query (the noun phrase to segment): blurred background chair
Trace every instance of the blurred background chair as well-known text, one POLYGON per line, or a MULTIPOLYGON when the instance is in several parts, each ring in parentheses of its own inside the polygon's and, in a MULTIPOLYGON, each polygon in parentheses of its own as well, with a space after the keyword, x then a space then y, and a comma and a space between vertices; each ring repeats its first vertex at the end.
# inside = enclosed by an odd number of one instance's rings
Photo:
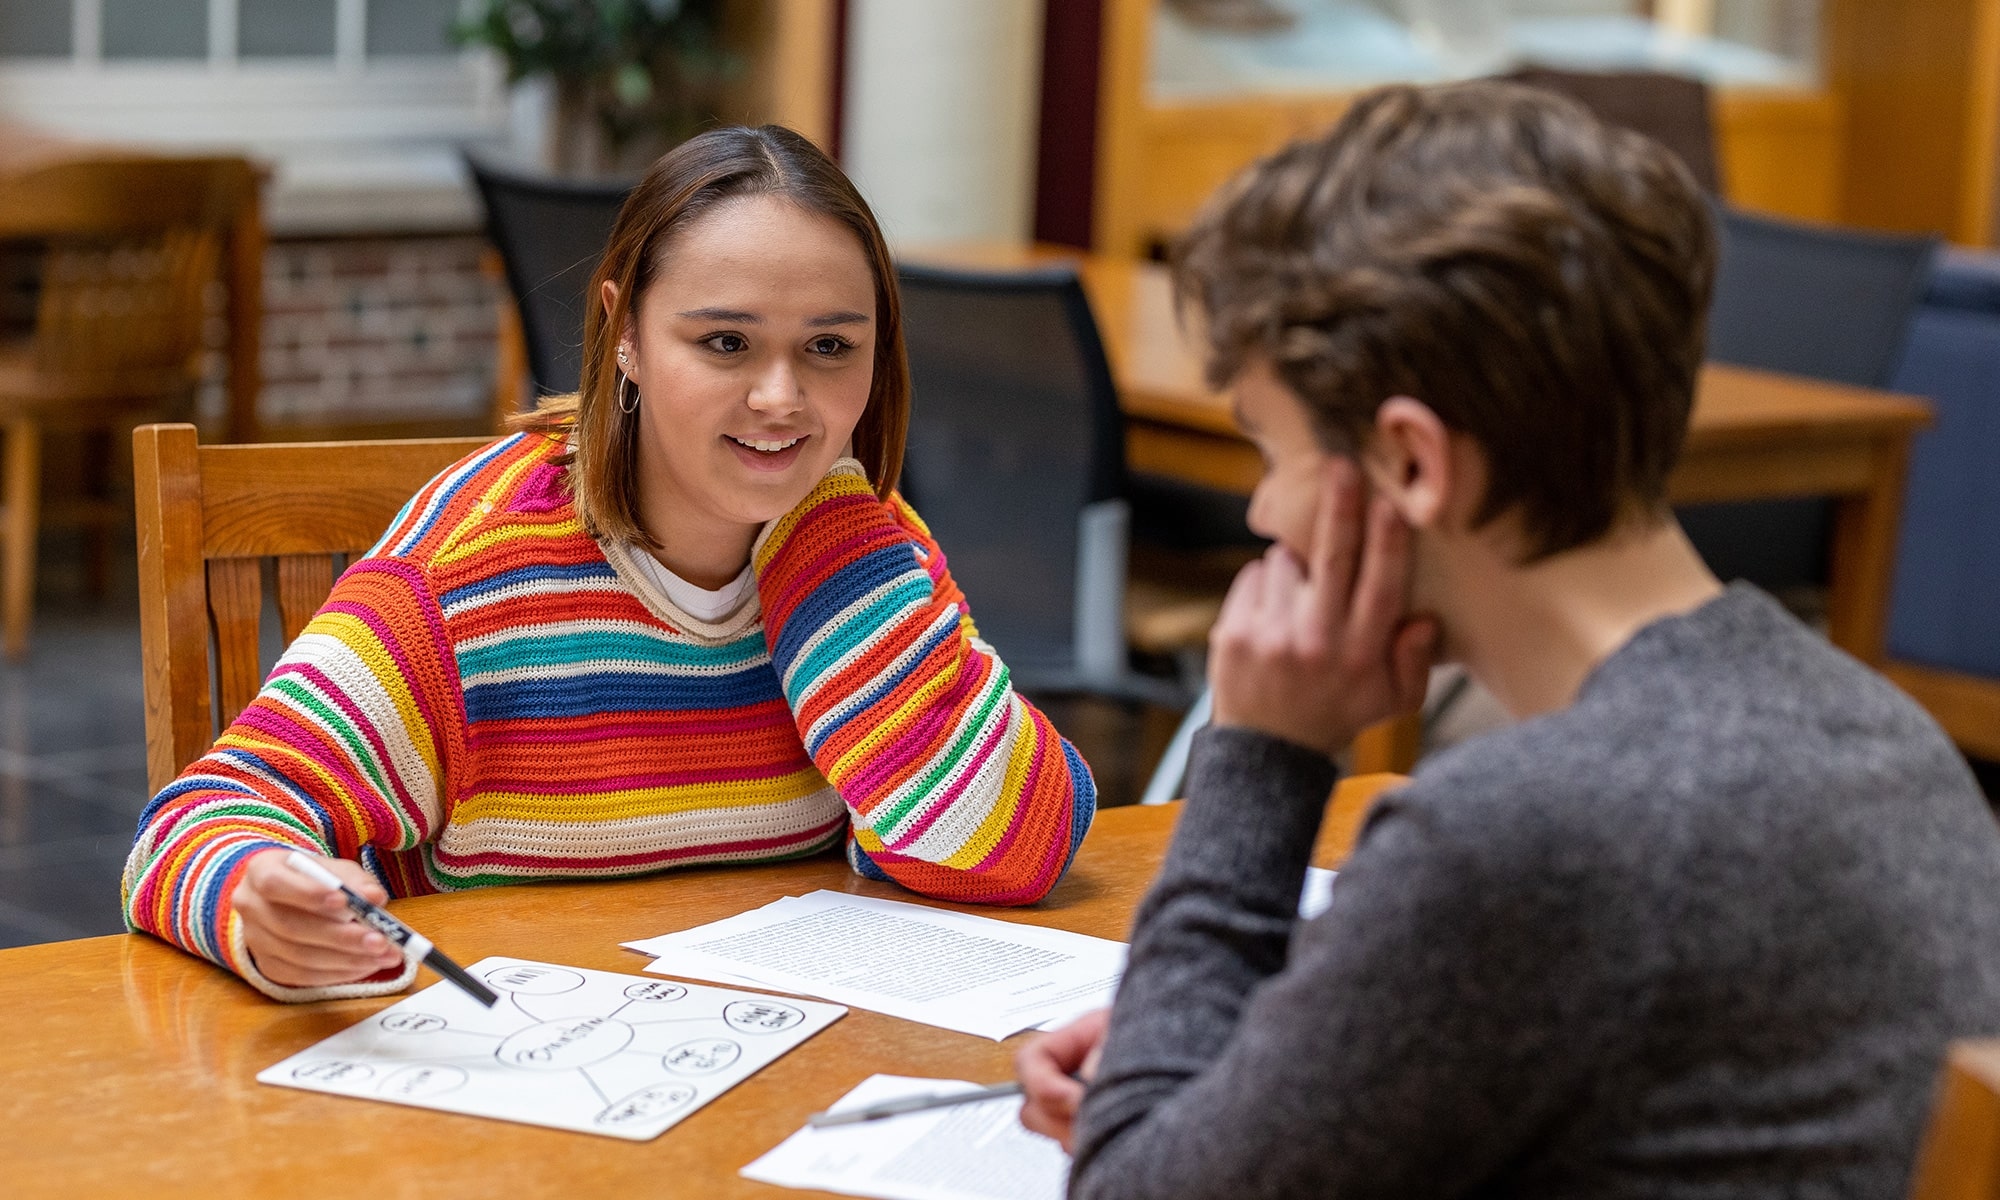
POLYGON ((1912 452, 1888 635, 1891 677, 1919 698, 1968 754, 2000 761, 2000 568, 2000 432, 2000 255, 1954 250, 1941 254, 1913 319, 1892 387, 1932 401, 1937 424, 1917 438, 1912 452))
POLYGON ((26 337, 0 345, 0 422, 4 422, 4 518, 0 518, 0 554, 4 554, 4 638, 7 655, 19 659, 28 648, 41 508, 42 435, 51 429, 101 435, 85 459, 97 475, 84 498, 63 515, 93 527, 95 573, 104 572, 103 527, 124 521, 130 509, 107 496, 117 441, 110 437, 139 413, 189 416, 200 380, 206 303, 228 240, 241 215, 257 203, 255 171, 244 158, 109 157, 72 159, 0 180, 0 240, 31 241, 41 246, 33 329, 26 337))
POLYGON ((1645 71, 1592 72, 1529 66, 1508 73, 1504 78, 1570 97, 1609 123, 1650 136, 1675 152, 1685 163, 1698 184, 1711 195, 1722 193, 1715 143, 1711 94, 1706 82, 1687 76, 1645 71))
MULTIPOLYGON (((953 574, 972 602, 981 634, 997 648, 1023 690, 1047 693, 1085 693, 1183 708, 1190 692, 1173 681, 1136 673, 1129 664, 1128 630, 1164 629, 1202 639, 1205 597, 1157 580, 1147 590, 1145 607, 1128 604, 1129 506, 1124 496, 1123 424, 1108 363, 1080 280, 1068 264, 1027 271, 985 272, 903 264, 899 269, 914 403, 901 487, 945 548, 953 574)), ((1172 654, 1173 646, 1150 644, 1150 652, 1172 654)))
MULTIPOLYGON (((1868 387, 1890 387, 1909 322, 1925 287, 1938 242, 1933 238, 1892 236, 1795 223, 1719 208, 1720 258, 1708 334, 1708 357, 1716 361, 1868 387)), ((1810 612, 1809 593, 1825 583, 1832 523, 1829 501, 1803 500, 1687 506, 1678 511, 1683 526, 1716 573, 1724 579, 1746 578, 1810 612)))
POLYGON ((518 326, 502 329, 502 358, 509 354, 508 339, 519 338, 530 388, 504 370, 495 390, 501 407, 533 407, 541 396, 575 392, 580 378, 584 306, 596 300, 584 295, 632 181, 577 181, 520 173, 493 166, 468 155, 466 161, 484 205, 486 233, 502 262, 505 279, 515 303, 518 326))

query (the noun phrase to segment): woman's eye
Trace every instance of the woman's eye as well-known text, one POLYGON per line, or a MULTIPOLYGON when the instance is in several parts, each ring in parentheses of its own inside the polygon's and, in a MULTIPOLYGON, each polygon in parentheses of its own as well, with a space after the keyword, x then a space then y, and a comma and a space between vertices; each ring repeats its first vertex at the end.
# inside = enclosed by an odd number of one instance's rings
POLYGON ((747 340, 740 335, 732 333, 722 333, 705 338, 703 343, 711 349, 724 354, 738 354, 748 348, 747 340))
POLYGON ((826 357, 837 357, 852 347, 846 339, 834 336, 826 336, 813 340, 809 345, 814 354, 826 357))

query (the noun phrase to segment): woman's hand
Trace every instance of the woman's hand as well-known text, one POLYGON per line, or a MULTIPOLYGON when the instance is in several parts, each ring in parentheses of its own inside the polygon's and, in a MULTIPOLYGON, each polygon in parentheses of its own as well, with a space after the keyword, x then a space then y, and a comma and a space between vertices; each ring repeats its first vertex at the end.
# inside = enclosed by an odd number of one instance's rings
POLYGON ((1111 1012, 1108 1007, 1093 1011, 1056 1030, 1031 1040, 1016 1054, 1016 1071, 1026 1097, 1019 1119, 1026 1128, 1057 1140, 1066 1152, 1072 1150, 1074 1119, 1087 1084, 1095 1075, 1111 1012))
POLYGON ((1407 614, 1411 533, 1387 500, 1366 498, 1358 467, 1339 456, 1329 462, 1306 561, 1279 545, 1238 573, 1210 636, 1210 681, 1215 725, 1249 728, 1334 755, 1367 726, 1421 705, 1438 634, 1435 619, 1407 614))
MULTIPOLYGON (((281 986, 312 987, 354 982, 389 968, 401 968, 404 953, 381 934, 354 920, 343 896, 285 865, 289 850, 272 849, 252 855, 232 899, 244 925, 245 944, 261 974, 281 986)), ((353 861, 315 856, 319 862, 355 891, 376 904, 387 903, 387 893, 365 869, 353 861)))

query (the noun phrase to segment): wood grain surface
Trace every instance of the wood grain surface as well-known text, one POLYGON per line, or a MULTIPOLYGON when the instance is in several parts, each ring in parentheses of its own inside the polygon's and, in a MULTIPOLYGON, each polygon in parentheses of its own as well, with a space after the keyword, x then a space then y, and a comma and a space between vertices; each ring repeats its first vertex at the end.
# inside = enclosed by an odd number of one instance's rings
MULTIPOLYGON (((735 1173, 867 1076, 879 1072, 994 1081, 1011 1078, 1011 1058, 1023 1035, 1001 1043, 857 1010, 650 1143, 637 1143, 260 1085, 254 1074, 394 1003, 400 996, 288 1006, 268 1001, 226 973, 146 936, 122 935, 0 951, 0 1007, 8 1037, 0 1041, 0 1195, 29 1196, 465 1196, 781 1196, 787 1191, 740 1179, 735 1173)), ((618 943, 693 926, 818 888, 909 900, 899 888, 858 879, 836 855, 787 864, 694 870, 633 881, 512 886, 395 902, 393 909, 463 964, 501 954, 637 975, 649 960, 618 943)), ((1021 909, 947 908, 1120 939, 1161 860, 1180 805, 1101 812, 1069 874, 1044 903, 1021 909)), ((1317 857, 1328 866, 1343 857, 1371 800, 1394 776, 1344 781, 1331 802, 1317 857)))

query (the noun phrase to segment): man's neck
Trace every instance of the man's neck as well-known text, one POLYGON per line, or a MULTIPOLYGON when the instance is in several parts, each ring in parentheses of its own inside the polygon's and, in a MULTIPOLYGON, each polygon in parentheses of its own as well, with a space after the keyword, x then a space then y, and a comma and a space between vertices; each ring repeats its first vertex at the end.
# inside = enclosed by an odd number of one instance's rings
POLYGON ((1468 553, 1446 568, 1439 590, 1452 610, 1443 614, 1454 652, 1515 717, 1524 719, 1568 707, 1591 672, 1644 627, 1662 618, 1689 612, 1721 594, 1722 588, 1674 521, 1636 523, 1596 543, 1523 567, 1511 565, 1503 553, 1468 553))

